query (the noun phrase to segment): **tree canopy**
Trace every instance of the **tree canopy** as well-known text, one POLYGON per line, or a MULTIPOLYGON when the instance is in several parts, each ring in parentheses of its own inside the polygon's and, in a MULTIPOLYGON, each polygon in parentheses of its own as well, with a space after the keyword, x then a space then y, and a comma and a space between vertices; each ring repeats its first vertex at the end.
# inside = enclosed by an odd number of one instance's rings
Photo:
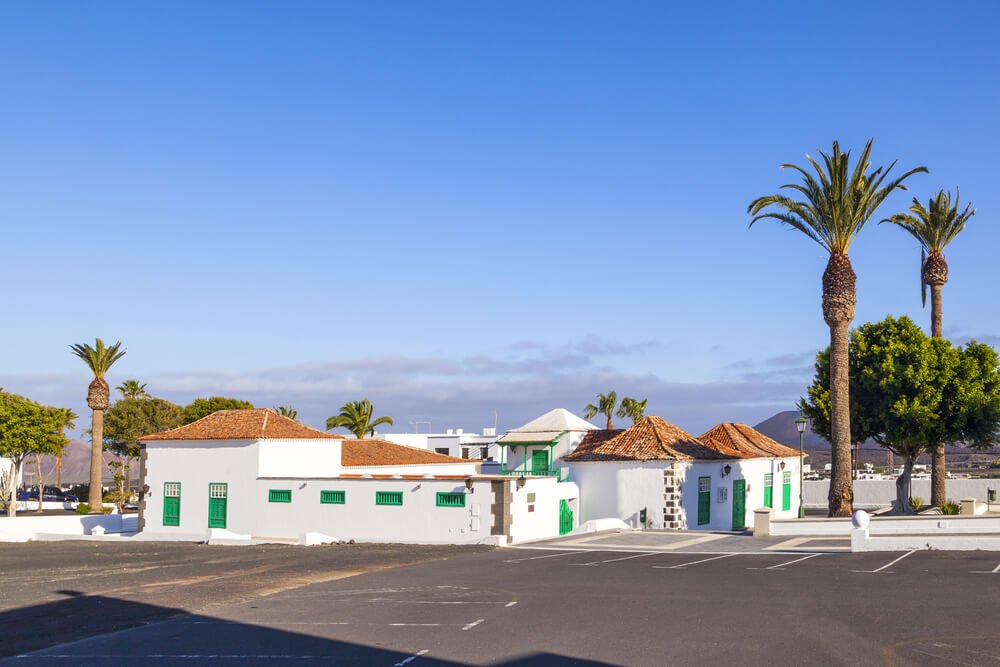
POLYGON ((590 420, 599 414, 606 416, 606 427, 609 431, 614 428, 612 419, 618 404, 618 399, 615 391, 610 391, 606 394, 596 394, 597 404, 588 404, 584 409, 584 418, 590 420))
POLYGON ((220 410, 251 409, 255 407, 250 402, 239 399, 217 396, 206 398, 197 398, 190 404, 184 407, 182 416, 183 424, 191 423, 220 410))
POLYGON ((616 413, 617 417, 627 417, 631 419, 634 424, 643 418, 647 407, 648 399, 638 400, 631 397, 624 397, 616 413))
POLYGON ((347 429, 359 439, 362 439, 369 435, 374 434, 376 427, 382 424, 392 425, 394 421, 391 417, 385 416, 375 418, 373 404, 366 398, 359 401, 352 401, 341 406, 339 414, 328 418, 326 424, 326 430, 341 427, 347 429))
POLYGON ((61 409, 42 405, 18 395, 2 392, 0 396, 0 455, 19 463, 30 454, 57 454, 68 440, 59 434, 65 423, 65 413, 61 409))
POLYGON ((182 422, 182 408, 168 401, 157 398, 123 398, 110 406, 105 414, 104 435, 104 448, 124 457, 135 458, 139 456, 140 450, 138 439, 145 435, 178 427, 182 422))

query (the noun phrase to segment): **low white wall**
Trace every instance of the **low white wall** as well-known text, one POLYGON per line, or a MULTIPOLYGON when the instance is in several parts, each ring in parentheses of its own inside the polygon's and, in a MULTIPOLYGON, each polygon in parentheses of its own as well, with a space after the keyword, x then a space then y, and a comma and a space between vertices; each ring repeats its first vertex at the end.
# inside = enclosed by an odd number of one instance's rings
MULTIPOLYGON (((854 496, 854 508, 859 509, 873 509, 890 506, 896 498, 895 480, 855 480, 853 484, 854 496)), ((989 488, 1000 492, 1000 479, 948 479, 946 483, 946 497, 956 502, 964 498, 973 498, 983 502, 987 500, 989 488)), ((804 503, 807 508, 824 508, 828 506, 829 480, 814 480, 804 482, 804 503)), ((918 479, 911 482, 911 496, 920 497, 926 504, 931 500, 930 479, 918 479)))
MULTIPOLYGON (((870 536, 877 537, 896 535, 959 535, 1000 533, 1000 517, 982 516, 952 516, 933 515, 929 516, 911 516, 871 517, 869 527, 870 536)), ((852 534, 853 527, 850 518, 808 518, 799 520, 773 521, 770 526, 770 536, 847 536, 852 534)))
POLYGON ((257 476, 266 477, 326 477, 340 475, 342 446, 340 439, 307 439, 303 440, 261 440, 256 443, 258 458, 257 476))
POLYGON ((579 487, 573 482, 558 482, 552 477, 540 477, 527 479, 523 488, 518 488, 516 480, 510 480, 513 490, 512 494, 511 513, 512 520, 510 532, 511 542, 516 543, 559 536, 560 508, 560 500, 566 500, 574 514, 574 529, 579 523, 579 487))
POLYGON ((0 517, 0 541, 25 541, 43 536, 78 536, 89 535, 94 527, 101 526, 108 533, 131 533, 137 531, 137 516, 133 514, 126 515, 110 514, 106 515, 27 516, 7 517, 0 517))

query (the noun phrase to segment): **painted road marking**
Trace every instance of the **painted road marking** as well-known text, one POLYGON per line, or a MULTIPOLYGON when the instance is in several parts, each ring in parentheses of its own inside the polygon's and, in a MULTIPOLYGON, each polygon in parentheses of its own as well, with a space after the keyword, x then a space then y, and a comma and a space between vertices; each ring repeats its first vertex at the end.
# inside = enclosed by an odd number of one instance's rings
POLYGON ((695 561, 672 566, 651 566, 655 569, 677 569, 689 566, 730 557, 738 554, 733 553, 729 553, 717 556, 710 558, 695 561))
POLYGON ((871 571, 866 571, 852 570, 852 572, 859 573, 877 573, 882 571, 907 557, 915 552, 917 550, 911 550, 886 564, 879 568, 871 571))
POLYGON ((971 573, 981 573, 996 574, 1000 573, 1000 564, 998 564, 993 570, 989 571, 974 571, 971 573))
POLYGON ((782 569, 787 566, 813 558, 824 554, 813 554, 787 562, 777 564, 769 567, 763 568, 746 568, 749 570, 775 570, 782 569))
POLYGON ((587 551, 576 549, 569 551, 560 551, 559 553, 532 557, 509 560, 503 561, 506 563, 516 563, 533 560, 558 557, 576 554, 588 553, 587 551))
POLYGON ((506 603, 504 606, 507 608, 509 608, 514 606, 517 604, 517 600, 506 603))
POLYGON ((485 619, 477 619, 477 620, 462 627, 462 631, 466 631, 484 622, 485 619))
POLYGON ((571 565, 584 566, 596 566, 601 564, 621 561, 655 555, 659 554, 661 552, 648 552, 646 553, 641 553, 619 558, 609 559, 599 561, 584 563, 571 563, 571 565))
POLYGON ((395 664, 394 667, 403 667, 413 661, 429 652, 429 649, 424 649, 414 654, 395 664))
POLYGON ((850 552, 849 537, 841 536, 811 536, 793 538, 764 548, 767 551, 791 551, 824 552, 832 553, 843 552, 850 552), (809 544, 816 542, 844 542, 844 546, 834 545, 826 545, 819 547, 810 547, 809 544))

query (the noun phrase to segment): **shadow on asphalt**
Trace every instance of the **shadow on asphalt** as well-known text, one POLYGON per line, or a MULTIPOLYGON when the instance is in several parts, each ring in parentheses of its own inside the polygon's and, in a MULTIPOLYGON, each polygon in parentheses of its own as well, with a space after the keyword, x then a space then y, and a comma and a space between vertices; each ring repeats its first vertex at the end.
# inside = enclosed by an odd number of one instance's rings
MULTIPOLYGON (((418 659, 417 665, 457 666, 467 664, 438 658, 430 654, 409 653, 221 619, 199 614, 188 614, 182 610, 98 595, 88 595, 72 590, 61 590, 62 600, 0 612, 0 659, 17 656, 17 664, 48 663, 57 655, 61 664, 132 664, 153 660, 158 664, 235 661, 241 664, 272 664, 285 662, 320 661, 362 665, 390 665, 409 664, 418 659), (108 632, 140 627, 136 632, 119 635, 112 640, 104 636, 108 632)), ((609 663, 542 652, 535 652, 493 664, 500 667, 557 666, 607 667, 609 663)))

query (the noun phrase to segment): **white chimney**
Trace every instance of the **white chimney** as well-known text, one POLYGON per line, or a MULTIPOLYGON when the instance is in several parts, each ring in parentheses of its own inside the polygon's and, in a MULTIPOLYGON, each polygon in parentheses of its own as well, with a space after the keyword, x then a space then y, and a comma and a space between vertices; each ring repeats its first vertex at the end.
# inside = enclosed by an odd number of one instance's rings
POLYGON ((449 428, 447 429, 446 430, 446 435, 452 435, 454 431, 453 429, 449 428))
POLYGON ((460 428, 455 429, 455 435, 460 435, 464 433, 464 429, 460 428))
POLYGON ((484 427, 482 430, 482 435, 489 437, 496 437, 496 427, 484 427))

